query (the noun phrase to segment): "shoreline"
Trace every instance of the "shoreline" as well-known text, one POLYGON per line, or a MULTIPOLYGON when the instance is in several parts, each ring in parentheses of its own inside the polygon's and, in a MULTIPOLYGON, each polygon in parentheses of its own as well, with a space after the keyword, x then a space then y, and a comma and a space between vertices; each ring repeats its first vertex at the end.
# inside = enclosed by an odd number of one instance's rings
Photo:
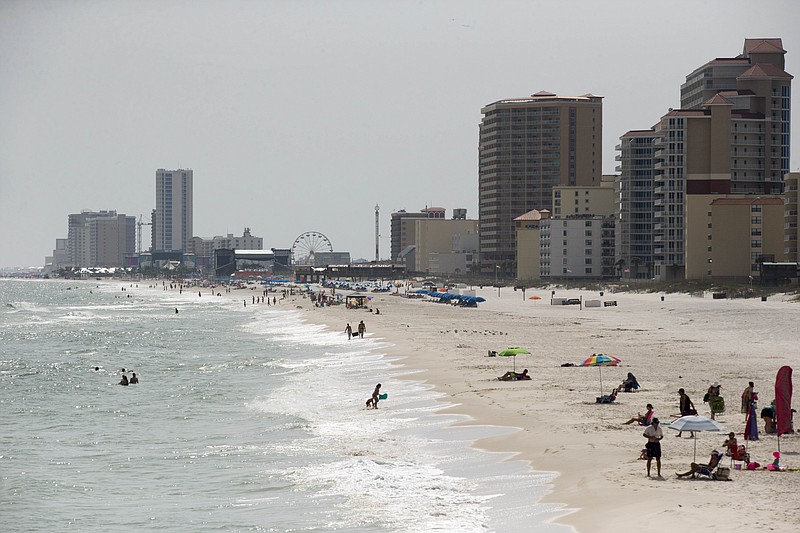
MULTIPOLYGON (((789 508, 800 485, 800 473, 732 471, 733 483, 675 479, 674 472, 686 470, 692 459, 692 439, 676 439, 673 431, 665 429, 662 479, 646 478, 644 462, 637 459, 644 442, 642 427, 621 425, 651 402, 656 406, 656 416, 669 423, 677 412, 677 389, 685 386, 700 414, 709 415, 701 396, 712 381, 722 382, 728 410, 718 419, 743 442, 744 418, 738 412, 738 388, 753 379, 761 391, 762 405, 771 399, 770 384, 780 365, 798 363, 800 305, 781 301, 715 300, 668 293, 663 301, 656 294, 612 294, 600 299, 618 301, 619 307, 583 309, 549 305, 549 291, 538 291, 541 301, 527 301, 507 288, 498 300, 493 288, 478 292, 488 300, 478 308, 460 308, 376 292, 370 306, 382 310, 380 314, 338 306, 318 308, 300 295, 286 300, 303 309, 306 320, 338 331, 365 319, 368 332, 392 344, 386 353, 412 372, 407 379, 425 382, 444 395, 441 413, 466 415, 470 419, 455 426, 488 425, 517 429, 512 433, 475 441, 474 448, 505 453, 513 460, 524 460, 536 472, 558 472, 551 489, 539 503, 563 506, 553 523, 584 531, 615 531, 630 516, 638 522, 680 516, 682 525, 698 531, 746 525, 757 529, 800 521, 800 511, 789 508), (643 383, 640 392, 620 395, 613 405, 597 405, 593 399, 600 393, 598 368, 560 367, 563 362, 578 364, 589 355, 602 352, 617 354, 623 363, 603 370, 603 393, 619 384, 629 370, 643 383), (528 347, 534 355, 519 358, 517 370, 530 369, 532 381, 502 382, 495 378, 511 368, 512 360, 486 357, 487 351, 517 345, 528 347), (766 358, 746 353, 749 345, 758 345, 766 358), (769 497, 778 509, 759 506, 759 500, 769 497), (755 497, 742 501, 742 482, 755 497), (772 349, 764 350, 765 340, 772 341, 772 349), (712 372, 702 374, 710 359, 712 372), (773 332, 782 331, 783 338, 775 340, 773 332)), ((800 438, 789 434, 780 440, 786 466, 800 467, 800 438)), ((701 434, 697 443, 698 462, 704 462, 711 449, 721 448, 724 434, 701 434)), ((776 444, 773 434, 749 445, 755 460, 765 464, 776 444)), ((597 294, 573 289, 558 296, 597 298, 597 294)))

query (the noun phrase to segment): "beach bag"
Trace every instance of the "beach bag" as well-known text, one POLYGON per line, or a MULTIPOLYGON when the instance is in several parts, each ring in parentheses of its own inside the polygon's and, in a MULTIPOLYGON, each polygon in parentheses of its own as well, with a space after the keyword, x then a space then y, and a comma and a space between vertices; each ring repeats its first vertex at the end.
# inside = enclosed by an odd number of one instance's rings
POLYGON ((726 467, 719 467, 716 472, 714 476, 715 479, 725 481, 729 479, 730 475, 730 468, 726 467))

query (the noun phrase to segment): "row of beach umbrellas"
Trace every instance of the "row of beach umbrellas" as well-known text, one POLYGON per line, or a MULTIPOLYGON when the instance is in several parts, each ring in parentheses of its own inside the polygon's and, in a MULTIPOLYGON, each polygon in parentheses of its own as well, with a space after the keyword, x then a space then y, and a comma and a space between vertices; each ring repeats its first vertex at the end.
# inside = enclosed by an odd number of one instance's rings
POLYGON ((448 301, 455 300, 467 303, 476 302, 474 303, 486 302, 485 298, 477 296, 469 296, 446 292, 433 291, 424 289, 419 289, 414 292, 420 294, 422 294, 439 299, 443 301, 448 301))

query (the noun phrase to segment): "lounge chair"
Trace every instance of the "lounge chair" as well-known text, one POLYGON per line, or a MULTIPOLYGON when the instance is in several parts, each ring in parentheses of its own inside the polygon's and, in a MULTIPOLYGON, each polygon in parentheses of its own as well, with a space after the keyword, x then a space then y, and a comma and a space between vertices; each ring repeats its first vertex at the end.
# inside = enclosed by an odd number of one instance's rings
POLYGON ((709 403, 710 409, 713 414, 719 414, 725 412, 725 406, 724 399, 720 396, 717 396, 709 398, 709 403))
POLYGON ((619 390, 615 387, 610 395, 604 395, 596 398, 596 403, 603 404, 609 404, 614 402, 616 398, 619 390))
POLYGON ((723 454, 714 450, 708 464, 702 464, 692 463, 690 471, 683 473, 679 473, 676 475, 680 478, 687 476, 694 478, 697 476, 702 476, 711 479, 727 480, 730 472, 730 468, 720 467, 720 464, 723 454), (726 469, 724 473, 718 473, 716 472, 722 468, 726 469))

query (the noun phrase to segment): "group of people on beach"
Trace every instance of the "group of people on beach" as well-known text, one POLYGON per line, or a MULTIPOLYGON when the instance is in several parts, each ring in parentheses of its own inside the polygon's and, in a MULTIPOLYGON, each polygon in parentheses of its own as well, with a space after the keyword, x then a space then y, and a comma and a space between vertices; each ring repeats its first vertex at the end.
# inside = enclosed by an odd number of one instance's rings
MULTIPOLYGON (((357 332, 355 336, 363 339, 364 335, 366 331, 366 326, 362 319, 357 326, 357 332)), ((349 341, 354 335, 352 327, 348 322, 344 331, 347 335, 349 341)))
MULTIPOLYGON (((657 467, 657 476, 661 478, 661 441, 663 437, 663 432, 658 418, 654 417, 654 409, 652 404, 648 402, 645 414, 638 413, 622 424, 628 425, 636 423, 641 426, 645 426, 643 436, 647 439, 645 447, 642 451, 641 458, 647 460, 647 476, 651 477, 651 463, 655 458, 657 467)), ((712 419, 719 413, 724 411, 724 402, 721 395, 721 386, 719 382, 714 382, 709 387, 703 399, 710 406, 712 419)), ((714 449, 708 463, 700 464, 692 462, 689 471, 676 474, 679 478, 701 474, 711 473, 717 466, 723 454, 714 449)), ((730 432, 723 445, 726 450, 726 454, 737 460, 742 460, 750 463, 749 456, 743 446, 738 445, 734 432, 730 432)), ((754 382, 750 381, 741 396, 742 402, 740 411, 748 417, 758 400, 754 382)), ((680 388, 678 392, 679 398, 678 405, 681 417, 697 415, 697 410, 684 388, 680 388)), ((773 400, 769 407, 762 409, 761 416, 764 421, 766 433, 775 433, 775 412, 773 400)), ((689 438, 694 438, 694 432, 690 432, 689 438)), ((681 437, 682 432, 678 431, 676 437, 681 437)))

